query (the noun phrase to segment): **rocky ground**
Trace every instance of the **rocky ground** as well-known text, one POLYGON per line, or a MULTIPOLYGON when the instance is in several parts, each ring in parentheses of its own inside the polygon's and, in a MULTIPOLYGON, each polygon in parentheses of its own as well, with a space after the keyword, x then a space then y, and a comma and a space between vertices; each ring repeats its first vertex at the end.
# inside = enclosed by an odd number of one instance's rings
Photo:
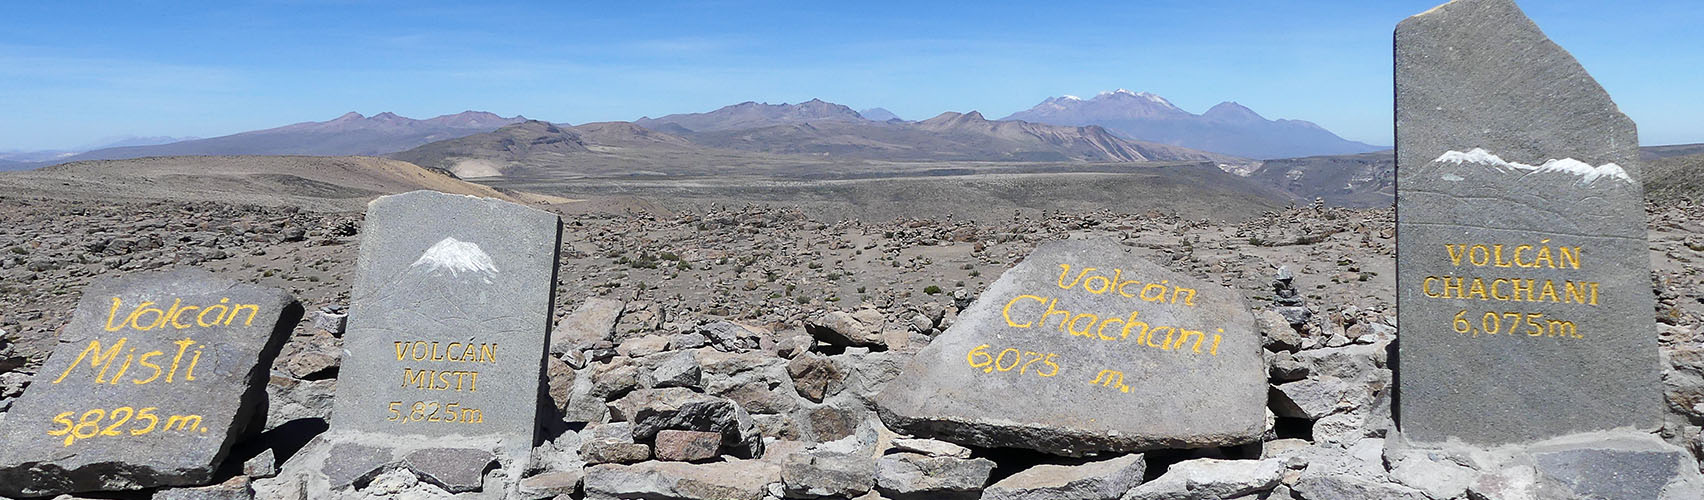
MULTIPOLYGON (((1388 346, 1395 337, 1394 222, 1391 210, 1355 210, 1310 206, 1265 214, 1239 224, 1197 220, 1166 213, 1054 213, 999 222, 911 219, 822 222, 790 210, 716 207, 693 213, 566 213, 548 400, 563 418, 549 425, 524 478, 477 478, 471 486, 401 468, 355 484, 354 497, 432 498, 517 480, 531 498, 1121 498, 1493 498, 1514 477, 1469 459, 1410 452, 1391 433, 1388 346), (956 312, 1042 241, 1063 238, 1113 238, 1164 266, 1240 290, 1258 315, 1269 355, 1271 429, 1262 445, 1210 450, 1160 450, 1137 455, 1070 459, 1000 448, 967 449, 951 443, 893 435, 875 417, 871 397, 902 370, 909 355, 952 324, 956 312)), ((224 483, 209 488, 161 490, 155 498, 301 498, 299 486, 277 472, 310 436, 324 430, 338 369, 341 327, 336 318, 347 301, 362 214, 186 202, 99 203, 7 197, 0 201, 0 412, 23 391, 69 318, 82 287, 96 277, 189 266, 290 291, 311 310, 274 364, 265 423, 235 451, 224 483)), ((1682 204, 1650 208, 1651 252, 1669 417, 1662 438, 1704 457, 1704 334, 1704 291, 1698 260, 1704 258, 1704 207, 1682 204)))

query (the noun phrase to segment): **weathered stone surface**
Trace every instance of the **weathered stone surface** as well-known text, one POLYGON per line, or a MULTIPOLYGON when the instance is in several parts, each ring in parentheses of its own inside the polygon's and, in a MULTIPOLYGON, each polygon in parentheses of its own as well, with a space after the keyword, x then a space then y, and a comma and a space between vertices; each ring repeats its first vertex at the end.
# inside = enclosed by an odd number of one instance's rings
POLYGON ((1116 458, 1072 466, 1043 464, 1035 466, 1001 480, 985 489, 981 498, 985 500, 1117 500, 1136 485, 1141 483, 1146 469, 1146 463, 1142 454, 1132 454, 1116 458))
POLYGON ((788 372, 794 382, 794 386, 799 395, 814 402, 822 402, 826 396, 831 396, 843 388, 846 375, 834 361, 825 356, 805 354, 792 359, 788 364, 788 372))
POLYGON ((518 491, 523 495, 530 498, 549 498, 570 495, 579 490, 585 475, 583 470, 575 469, 576 470, 546 472, 523 479, 518 486, 518 491))
POLYGON ((993 461, 984 458, 966 459, 951 457, 930 457, 925 455, 905 453, 881 456, 877 461, 876 479, 878 488, 885 496, 896 499, 913 498, 975 498, 986 483, 995 465, 993 461))
POLYGON ((1661 406, 1650 274, 1638 144, 1634 124, 1568 53, 1550 41, 1511 0, 1458 0, 1404 20, 1396 29, 1398 308, 1402 329, 1399 425, 1412 441, 1437 444, 1452 438, 1480 445, 1526 442, 1552 436, 1620 427, 1657 428, 1661 406), (1514 291, 1515 279, 1531 293, 1514 291))
POLYGON ((635 358, 645 357, 665 351, 668 347, 669 338, 659 335, 646 335, 627 339, 616 347, 616 352, 620 355, 635 358))
POLYGON ((697 358, 692 351, 685 351, 672 354, 648 373, 648 385, 657 388, 680 387, 696 388, 700 385, 702 370, 697 358))
POLYGON ((741 500, 759 500, 765 497, 767 485, 780 481, 781 469, 779 465, 761 461, 736 461, 699 464, 654 461, 630 465, 603 464, 586 468, 584 486, 587 499, 636 499, 741 500))
POLYGON ((1474 470, 1446 460, 1438 460, 1418 452, 1410 452, 1387 458, 1391 478, 1402 484, 1421 491, 1430 498, 1458 498, 1465 494, 1467 488, 1476 481, 1478 474, 1474 470))
POLYGON ((238 476, 219 484, 200 487, 163 489, 155 492, 151 499, 155 500, 250 500, 256 497, 248 477, 238 476))
POLYGON ((268 478, 277 475, 278 470, 275 451, 269 448, 256 455, 243 463, 243 474, 252 478, 268 478))
POLYGON ((450 493, 460 493, 478 491, 483 487, 484 477, 487 472, 496 466, 496 456, 487 450, 451 448, 431 448, 414 451, 403 458, 403 466, 412 471, 423 481, 438 487, 450 493))
POLYGON ((1296 493, 1309 500, 1361 500, 1366 499, 1411 500, 1428 500, 1427 496, 1418 490, 1395 484, 1371 481, 1347 476, 1328 476, 1330 477, 1303 478, 1293 488, 1296 493))
POLYGON ((633 436, 640 441, 652 440, 659 431, 669 429, 715 432, 723 437, 723 444, 730 453, 748 458, 760 456, 762 452, 762 437, 748 413, 731 400, 697 393, 685 388, 639 389, 608 405, 615 420, 633 422, 633 436))
POLYGON ((366 483, 395 463, 391 450, 354 443, 338 443, 330 446, 330 450, 326 461, 319 469, 328 482, 330 489, 337 490, 366 483))
POLYGON ((862 317, 856 314, 843 311, 828 311, 808 319, 805 324, 806 331, 819 340, 833 345, 844 346, 865 346, 884 345, 879 314, 872 316, 867 314, 862 317))
POLYGON ((1258 439, 1265 429, 1266 378, 1261 337, 1239 293, 1165 269, 1135 256, 1128 248, 1109 240, 1066 240, 1044 243, 981 294, 946 331, 915 356, 900 377, 875 398, 884 423, 897 431, 980 446, 1028 448, 1063 455, 1234 445, 1258 439))
POLYGON ((625 306, 624 302, 596 297, 588 297, 571 313, 558 324, 552 335, 550 343, 550 353, 560 355, 602 340, 609 340, 625 306))
POLYGON ((309 381, 301 381, 280 373, 273 373, 266 387, 268 413, 263 431, 268 431, 293 421, 303 419, 325 419, 331 414, 337 379, 309 381))
POLYGON ((1195 459, 1174 464, 1160 477, 1137 486, 1124 495, 1123 500, 1183 500, 1231 498, 1270 490, 1279 484, 1284 470, 1281 460, 1235 460, 1195 459))
POLYGON ((713 432, 679 430, 663 430, 657 432, 653 446, 657 460, 693 462, 717 458, 723 436, 719 433, 713 432))
POLYGON ((636 463, 651 459, 651 449, 649 445, 635 442, 632 422, 615 422, 594 426, 589 429, 591 436, 581 446, 579 456, 589 463, 636 463))
POLYGON ((0 435, 0 495, 41 496, 68 492, 124 490, 158 486, 207 484, 256 409, 270 366, 285 336, 301 316, 301 309, 286 292, 219 279, 201 270, 186 270, 99 281, 87 288, 57 347, 22 397, 13 402, 0 435))
POLYGON ((423 436, 498 435, 530 450, 539 400, 542 360, 549 334, 560 228, 559 216, 512 203, 474 197, 420 191, 378 198, 369 204, 354 284, 341 379, 365 382, 338 384, 332 430, 423 436))
POLYGON ((1271 408, 1279 416, 1317 420, 1337 412, 1356 409, 1371 404, 1373 400, 1372 390, 1365 384, 1348 382, 1336 377, 1327 376, 1310 379, 1306 379, 1275 386, 1272 395, 1271 408))
POLYGON ((1528 450, 1541 477, 1567 488, 1574 498, 1628 498, 1675 499, 1704 497, 1704 479, 1700 478, 1696 463, 1686 451, 1648 435, 1644 436, 1617 436, 1583 442, 1550 443, 1533 447, 1528 450))
POLYGON ((344 334, 347 320, 347 314, 322 310, 315 310, 312 315, 312 321, 315 327, 335 335, 339 335, 344 334))
POLYGON ((751 328, 729 321, 716 321, 700 327, 699 332, 706 337, 709 342, 716 350, 724 352, 736 352, 758 348, 760 343, 756 333, 751 328))
POLYGON ((931 456, 946 456, 962 458, 969 458, 971 454, 970 450, 959 445, 943 441, 929 439, 899 438, 890 441, 891 449, 905 452, 918 453, 931 456))
POLYGON ((547 356, 545 360, 546 367, 545 371, 547 379, 546 381, 547 393, 551 400, 552 405, 557 411, 558 416, 566 415, 570 404, 570 400, 577 377, 577 373, 566 363, 554 357, 547 356))
POLYGON ((876 475, 876 461, 867 455, 818 451, 788 454, 783 461, 781 478, 785 486, 786 498, 850 498, 865 494, 873 489, 876 475))
POLYGON ((603 440, 593 440, 583 443, 579 455, 589 464, 613 463, 631 464, 645 461, 651 459, 651 446, 641 443, 626 443, 603 440))

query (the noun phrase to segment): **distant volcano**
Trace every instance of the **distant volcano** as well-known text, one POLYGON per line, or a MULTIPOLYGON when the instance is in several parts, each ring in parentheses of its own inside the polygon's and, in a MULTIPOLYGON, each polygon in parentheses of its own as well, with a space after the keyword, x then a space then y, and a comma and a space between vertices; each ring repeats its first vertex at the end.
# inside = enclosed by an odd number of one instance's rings
POLYGON ((1252 110, 1235 102, 1224 102, 1199 115, 1180 109, 1164 98, 1151 93, 1120 90, 1101 93, 1088 100, 1069 95, 1049 98, 1027 110, 1012 114, 1003 119, 1073 126, 1098 125, 1129 138, 1237 156, 1262 159, 1364 153, 1387 148, 1346 140, 1313 123, 1300 120, 1268 120, 1252 110))

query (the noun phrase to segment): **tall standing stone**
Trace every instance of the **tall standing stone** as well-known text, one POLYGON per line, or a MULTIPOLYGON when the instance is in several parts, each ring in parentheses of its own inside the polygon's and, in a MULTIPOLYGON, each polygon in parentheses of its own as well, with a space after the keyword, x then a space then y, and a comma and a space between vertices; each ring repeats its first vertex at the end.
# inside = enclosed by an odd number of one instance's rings
POLYGON ((0 426, 0 496, 46 496, 69 492, 127 490, 161 486, 199 485, 208 483, 260 404, 268 366, 301 314, 301 307, 283 290, 241 284, 194 269, 132 276, 98 282, 85 290, 70 324, 61 332, 59 344, 0 426))
POLYGON ((1135 256, 1129 248, 1109 240, 1070 240, 1045 243, 995 282, 959 315, 954 325, 915 356, 903 374, 885 387, 877 399, 880 417, 894 430, 978 446, 1024 448, 1071 456, 1161 448, 1190 448, 1235 445, 1257 440, 1265 429, 1267 387, 1260 337, 1251 314, 1238 292, 1173 272, 1135 256))
MULTIPOLYGON (((410 466, 401 460, 408 454, 435 447, 464 448, 458 452, 434 452, 444 456, 487 457, 483 452, 523 453, 533 445, 541 390, 541 374, 551 322, 560 231, 560 219, 554 214, 498 200, 422 191, 378 198, 369 204, 358 261, 329 440, 349 442, 348 449, 365 449, 373 468, 343 460, 352 455, 333 452, 326 470, 349 472, 327 476, 356 478, 385 465, 410 466)), ((489 458, 462 463, 477 478, 489 458)))
POLYGON ((1395 32, 1398 201, 1399 425, 1410 439, 1421 442, 1461 441, 1481 445, 1524 442, 1553 436, 1621 427, 1648 429, 1658 426, 1660 387, 1636 128, 1585 70, 1508 0, 1457 0, 1402 21, 1395 32))

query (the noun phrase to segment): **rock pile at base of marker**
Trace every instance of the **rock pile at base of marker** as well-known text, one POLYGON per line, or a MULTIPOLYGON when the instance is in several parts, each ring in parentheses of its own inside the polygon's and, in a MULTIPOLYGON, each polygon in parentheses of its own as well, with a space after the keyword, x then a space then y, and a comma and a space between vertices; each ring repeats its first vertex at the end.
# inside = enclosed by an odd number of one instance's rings
POLYGON ((1173 272, 1137 257, 1126 247, 1109 240, 1069 240, 1045 243, 992 285, 960 315, 954 325, 915 356, 898 383, 890 384, 877 399, 883 420, 898 431, 987 447, 1015 447, 1076 456, 1149 449, 1230 446, 1258 440, 1265 428, 1266 377, 1262 369, 1262 340, 1243 298, 1234 291, 1173 272))
POLYGON ((281 290, 240 284, 198 270, 137 275, 99 282, 86 289, 71 322, 61 334, 60 343, 25 394, 13 404, 0 427, 0 495, 43 496, 69 492, 126 490, 161 486, 206 484, 244 431, 261 400, 265 369, 302 312, 291 297, 281 290))

